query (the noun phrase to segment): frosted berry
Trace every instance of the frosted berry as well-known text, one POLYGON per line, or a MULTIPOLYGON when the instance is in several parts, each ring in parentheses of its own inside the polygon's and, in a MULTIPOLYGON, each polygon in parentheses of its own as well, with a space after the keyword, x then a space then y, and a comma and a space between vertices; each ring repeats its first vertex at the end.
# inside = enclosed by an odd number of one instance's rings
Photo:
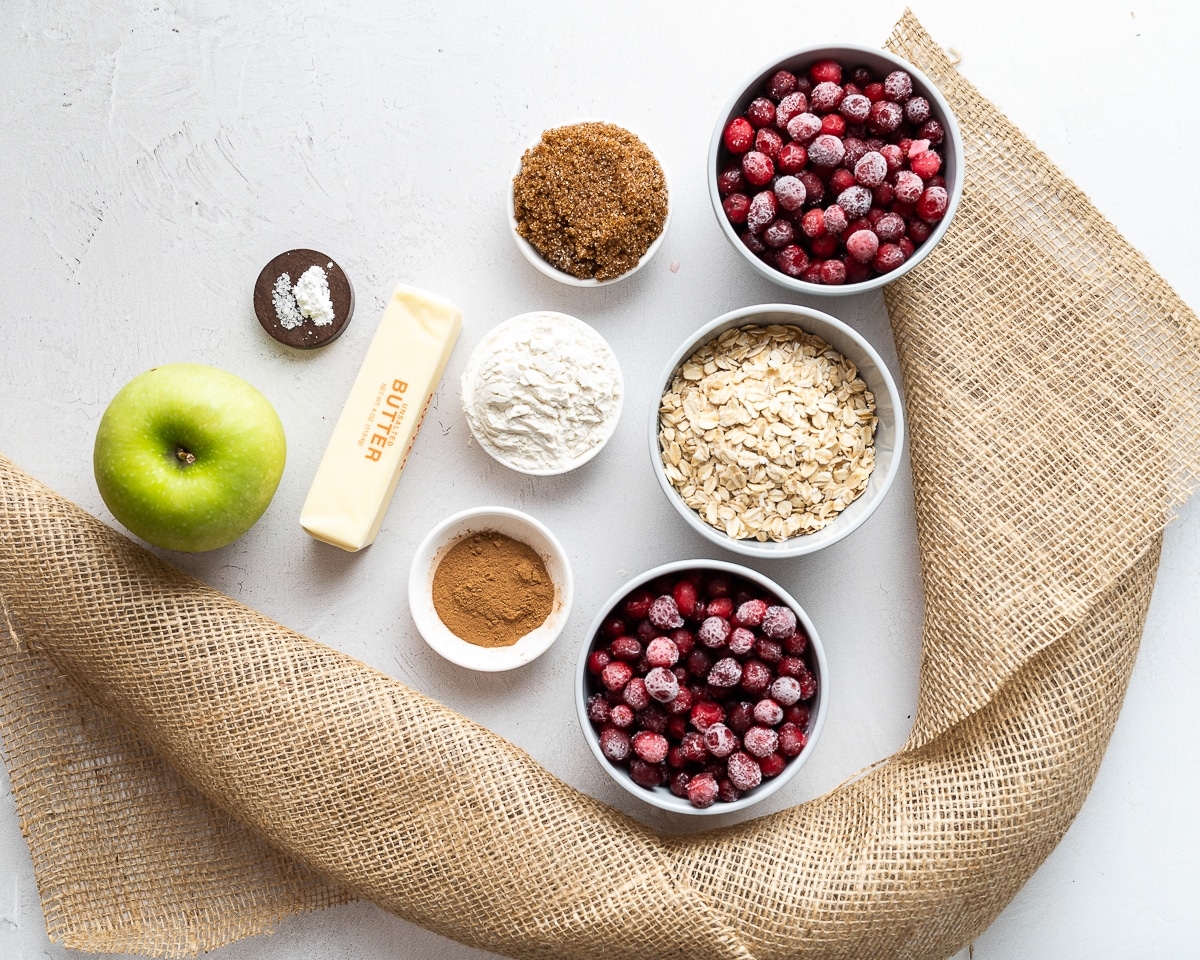
POLYGON ((691 774, 681 770, 673 775, 670 780, 668 785, 670 792, 674 795, 683 799, 687 799, 687 786, 691 778, 691 774))
POLYGON ((935 222, 944 218, 948 205, 948 194, 944 187, 933 186, 925 190, 917 202, 915 213, 922 219, 928 222, 935 222))
MULTIPOLYGON (((778 744, 778 735, 774 730, 764 726, 753 726, 743 735, 743 746, 746 751, 756 757, 761 758, 776 751, 778 744)), ((636 748, 636 736, 634 747, 636 748)))
POLYGON ((885 96, 884 88, 882 82, 870 82, 863 87, 863 94, 873 103, 883 100, 885 96))
POLYGON ((697 639, 708 648, 716 649, 725 645, 731 633, 731 626, 728 620, 722 617, 710 616, 701 624, 697 634, 697 639))
POLYGON ((664 734, 668 726, 669 714, 660 706, 656 704, 651 705, 635 714, 635 721, 639 728, 659 734, 664 734))
POLYGON ((724 657, 716 662, 707 675, 707 681, 710 686, 725 689, 736 686, 742 678, 743 666, 734 657, 724 657))
POLYGON ((907 121, 915 125, 920 125, 926 122, 931 116, 931 107, 929 102, 926 98, 919 96, 913 96, 904 103, 904 114, 907 121))
POLYGON ((747 654, 754 648, 756 638, 753 632, 745 627, 739 626, 732 630, 727 643, 727 648, 730 653, 739 656, 747 654))
POLYGON ((741 795, 741 791, 737 789, 727 777, 720 777, 718 780, 718 798, 724 802, 734 802, 739 799, 741 795))
POLYGON ((919 175, 908 170, 897 172, 893 188, 895 198, 903 202, 916 203, 926 186, 919 175))
POLYGON ((846 248, 850 256, 861 263, 868 263, 873 260, 879 248, 879 239, 871 230, 861 230, 850 236, 846 241, 846 248))
POLYGON ((633 709, 627 704, 623 703, 619 703, 612 706, 610 710, 609 721, 613 726, 622 729, 628 729, 633 723, 635 718, 633 709))
POLYGON ((770 190, 763 190, 754 196, 747 211, 746 226, 750 233, 755 234, 761 233, 775 218, 778 212, 778 203, 775 193, 770 190))
POLYGON ((778 750, 785 757, 793 757, 799 754, 807 744, 807 735, 800 727, 793 723, 785 723, 778 728, 778 750))
POLYGON ((797 178, 792 176, 785 176, 779 178, 776 182, 774 190, 778 205, 788 211, 795 211, 800 209, 804 204, 807 194, 804 184, 797 178))
POLYGON ((603 668, 600 675, 601 681, 606 688, 612 691, 620 690, 629 682, 633 675, 633 671, 629 664, 622 661, 613 661, 603 668))
POLYGON ((809 97, 810 110, 816 113, 829 113, 838 109, 845 95, 844 91, 839 83, 825 81, 815 85, 809 97))
POLYGON ((801 230, 807 237, 812 238, 820 237, 825 234, 824 211, 819 208, 815 208, 806 212, 801 219, 801 230))
POLYGON ((827 233, 836 236, 840 236, 846 228, 848 224, 848 219, 843 209, 838 204, 833 204, 826 208, 824 212, 824 224, 827 233))
POLYGON ((755 651, 758 657, 766 663, 771 664, 775 664, 779 662, 783 655, 782 646, 779 642, 764 636, 760 637, 756 640, 755 651))
POLYGON ((873 197, 871 190, 860 185, 856 185, 843 190, 837 197, 837 204, 842 207, 848 217, 852 220, 865 216, 871 208, 873 197))
POLYGON ((680 740, 679 749, 684 759, 692 763, 700 764, 705 762, 709 757, 703 733, 693 730, 685 733, 680 740))
POLYGON ((772 681, 769 689, 771 697, 782 706, 791 706, 801 699, 801 685, 795 677, 783 676, 772 681))
POLYGON ((794 174, 804 169, 808 161, 807 150, 799 144, 792 142, 788 142, 780 149, 779 156, 776 162, 777 170, 785 174, 794 174))
POLYGON ((896 243, 905 235, 906 224, 903 218, 894 212, 889 212, 880 217, 873 228, 880 241, 896 243))
POLYGON ((593 694, 587 698, 586 704, 588 717, 593 723, 602 724, 609 721, 611 710, 610 706, 602 694, 593 694))
POLYGON ((588 671, 593 674, 600 674, 612 659, 608 651, 603 649, 596 649, 591 652, 588 659, 587 666, 588 671))
POLYGON ((767 727, 775 727, 782 722, 784 714, 782 705, 771 698, 764 698, 756 703, 753 708, 753 717, 757 723, 767 727))
POLYGON ((711 599, 708 604, 708 612, 710 616, 728 618, 732 615, 734 607, 732 599, 728 595, 728 585, 724 587, 725 593, 718 593, 714 592, 718 587, 713 583, 709 583, 708 590, 711 599))
POLYGON ((759 785, 762 779, 761 769, 758 762, 754 758, 744 751, 737 751, 729 757, 727 763, 727 770, 729 779, 736 788, 743 791, 751 789, 759 785))
POLYGON ((760 97, 752 101, 747 108, 745 118, 755 129, 767 127, 774 124, 776 115, 776 104, 766 97, 760 97))
POLYGON ((810 67, 809 78, 814 85, 826 82, 840 85, 842 78, 842 68, 836 59, 828 58, 816 62, 810 67))
POLYGON ((773 676, 769 667, 761 661, 756 659, 752 659, 745 662, 742 668, 742 674, 740 682, 741 688, 750 694, 759 694, 765 691, 772 682, 773 676))
POLYGON ((781 773, 786 765, 786 761, 780 753, 774 752, 759 760, 761 774, 764 779, 774 777, 781 773))
POLYGON ((651 640, 646 649, 647 662, 653 667, 666 668, 672 667, 678 661, 680 654, 677 644, 671 639, 667 637, 657 637, 651 640))
POLYGON ((862 123, 866 121, 871 107, 871 102, 864 94, 851 94, 844 97, 838 108, 841 115, 847 120, 853 123, 862 123))
POLYGON ((660 763, 665 761, 669 746, 667 739, 660 734, 648 731, 640 731, 631 737, 631 746, 636 755, 648 763, 660 763))
POLYGON ((822 119, 822 126, 821 133, 832 135, 840 139, 844 136, 847 128, 847 124, 843 118, 836 114, 826 114, 822 119))
POLYGON ((763 633, 774 639, 782 640, 790 636, 795 632, 797 625, 797 617, 793 610, 789 607, 781 605, 765 606, 761 623, 763 633))
POLYGON ((794 236, 794 228, 790 221, 780 218, 772 222, 762 233, 763 242, 769 247, 777 249, 792 243, 794 236))
POLYGON ((890 272, 903 264, 906 258, 902 249, 896 243, 881 243, 872 261, 872 265, 877 272, 882 273, 890 272))
POLYGON ((883 82, 885 98, 890 101, 902 102, 908 99, 912 94, 912 78, 906 71, 898 70, 889 74, 883 82))
POLYGON ((754 129, 748 120, 742 117, 737 117, 729 122, 724 131, 723 140, 726 147, 732 154, 743 154, 749 150, 753 143, 754 137, 754 129))
POLYGON ((706 748, 712 756, 723 759, 733 753, 739 746, 739 740, 733 731, 723 723, 716 723, 709 726, 703 735, 706 748))
POLYGON ((602 729, 599 735, 599 740, 601 751, 606 758, 614 762, 621 762, 627 759, 631 750, 630 738, 624 731, 610 726, 602 729))
MULTIPOLYGON (((786 126, 786 132, 791 139, 799 144, 807 146, 821 131, 821 120, 813 114, 805 112, 796 115, 789 120, 786 126)), ((809 155, 811 160, 811 150, 809 155)))
POLYGON ((755 186, 762 186, 769 182, 774 175, 774 162, 768 155, 756 150, 751 150, 743 155, 742 164, 743 171, 748 181, 755 186))
POLYGON ((626 704, 635 711, 644 710, 650 703, 650 697, 643 678, 634 676, 628 681, 623 690, 622 695, 626 704))
POLYGON ((825 259, 820 266, 820 278, 822 283, 826 285, 841 285, 845 283, 847 276, 845 263, 838 259, 825 259))
POLYGON ((694 807, 702 809, 710 806, 717 800, 719 789, 717 781, 713 774, 705 772, 693 776, 687 784, 686 789, 687 798, 694 807))
POLYGON ((820 205, 825 195, 825 185, 819 176, 812 170, 804 170, 796 176, 805 186, 807 194, 807 204, 812 205, 820 205))
POLYGON ((779 251, 776 255, 776 263, 779 269, 785 274, 792 277, 801 277, 809 265, 809 258, 807 253, 797 245, 792 244, 779 251))
POLYGON ((680 714, 689 713, 694 701, 693 695, 690 689, 681 685, 674 699, 669 702, 668 709, 671 714, 680 714))
POLYGON ((892 133, 899 127, 903 117, 903 110, 898 104, 885 100, 883 100, 872 104, 867 122, 867 127, 870 132, 878 136, 892 133))
POLYGON ((855 165, 854 170, 855 181, 868 188, 874 188, 883 183, 889 172, 889 166, 884 156, 879 151, 869 151, 863 155, 855 165))
POLYGON ((931 118, 921 125, 918 131, 918 136, 929 141, 932 146, 940 145, 944 137, 944 129, 941 123, 937 119, 931 118))
POLYGON ((768 96, 777 101, 792 93, 796 88, 796 79, 795 75, 785 70, 780 70, 773 75, 768 82, 767 87, 768 96))
POLYGON ((630 663, 635 662, 640 656, 642 652, 642 645, 636 638, 628 636, 621 636, 613 639, 609 647, 609 651, 613 659, 620 660, 630 663))
POLYGON ((801 700, 809 700, 816 694, 817 686, 815 677, 811 673, 807 673, 797 678, 800 684, 801 694, 801 700))
POLYGON ((661 703, 668 703, 675 699, 680 689, 678 680, 674 673, 665 667, 653 667, 646 675, 644 679, 644 686, 649 696, 661 703))
POLYGON ((764 154, 775 161, 778 157, 783 144, 782 136, 773 129, 760 129, 756 134, 754 150, 764 154))
POLYGON ((776 666, 776 671, 780 676, 796 678, 804 675, 807 671, 807 667, 803 660, 798 657, 784 655, 776 666))
POLYGON ((702 733, 706 731, 711 724, 725 721, 725 710, 715 702, 702 700, 694 705, 691 712, 690 719, 692 726, 702 733))
POLYGON ((796 116, 808 112, 808 100, 804 93, 796 91, 787 95, 780 101, 776 110, 775 125, 777 129, 786 130, 791 120, 796 116))
POLYGON ((844 146, 841 139, 830 134, 822 134, 814 138, 808 147, 809 161, 815 166, 832 168, 840 164, 844 156, 844 146))

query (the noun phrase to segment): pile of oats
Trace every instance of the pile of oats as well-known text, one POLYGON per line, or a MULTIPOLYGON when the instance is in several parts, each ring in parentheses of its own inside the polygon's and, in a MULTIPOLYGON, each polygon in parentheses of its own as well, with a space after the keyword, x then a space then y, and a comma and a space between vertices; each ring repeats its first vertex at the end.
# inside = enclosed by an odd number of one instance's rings
POLYGON ((660 404, 660 447, 666 475, 683 499, 705 522, 735 538, 780 541, 821 530, 865 490, 874 465, 875 402, 853 363, 820 339, 795 326, 747 326, 731 329, 700 348, 682 364, 660 404))

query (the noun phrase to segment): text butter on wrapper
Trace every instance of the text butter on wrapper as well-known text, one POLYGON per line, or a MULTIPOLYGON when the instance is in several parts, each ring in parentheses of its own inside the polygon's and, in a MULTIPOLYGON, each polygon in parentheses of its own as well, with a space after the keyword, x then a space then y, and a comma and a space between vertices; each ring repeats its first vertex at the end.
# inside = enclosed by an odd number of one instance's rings
POLYGON ((446 299, 402 284, 397 286, 388 304, 337 423, 301 511, 300 524, 310 536, 348 551, 359 551, 375 540, 409 453, 461 329, 462 313, 446 299))

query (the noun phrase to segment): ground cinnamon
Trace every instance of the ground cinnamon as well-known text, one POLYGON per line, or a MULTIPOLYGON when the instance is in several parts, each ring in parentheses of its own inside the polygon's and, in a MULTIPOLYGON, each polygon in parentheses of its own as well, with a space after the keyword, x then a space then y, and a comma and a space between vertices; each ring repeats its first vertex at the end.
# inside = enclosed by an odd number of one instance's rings
POLYGON ((463 538, 447 552, 435 571, 433 582, 433 602, 439 617, 446 627, 463 640, 482 647, 510 646, 543 623, 553 608, 555 587, 542 559, 530 546, 496 531, 480 531, 463 538))

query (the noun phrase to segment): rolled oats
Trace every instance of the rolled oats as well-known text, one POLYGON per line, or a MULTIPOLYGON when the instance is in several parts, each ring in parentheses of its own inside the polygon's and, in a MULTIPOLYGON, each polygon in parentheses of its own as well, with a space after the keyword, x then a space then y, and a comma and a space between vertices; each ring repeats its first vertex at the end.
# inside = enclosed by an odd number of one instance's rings
POLYGON ((875 402, 853 363, 817 337, 795 326, 747 326, 728 330, 686 359, 660 402, 660 449, 667 477, 683 499, 707 523, 735 538, 780 541, 821 530, 865 490, 874 465, 875 402))

